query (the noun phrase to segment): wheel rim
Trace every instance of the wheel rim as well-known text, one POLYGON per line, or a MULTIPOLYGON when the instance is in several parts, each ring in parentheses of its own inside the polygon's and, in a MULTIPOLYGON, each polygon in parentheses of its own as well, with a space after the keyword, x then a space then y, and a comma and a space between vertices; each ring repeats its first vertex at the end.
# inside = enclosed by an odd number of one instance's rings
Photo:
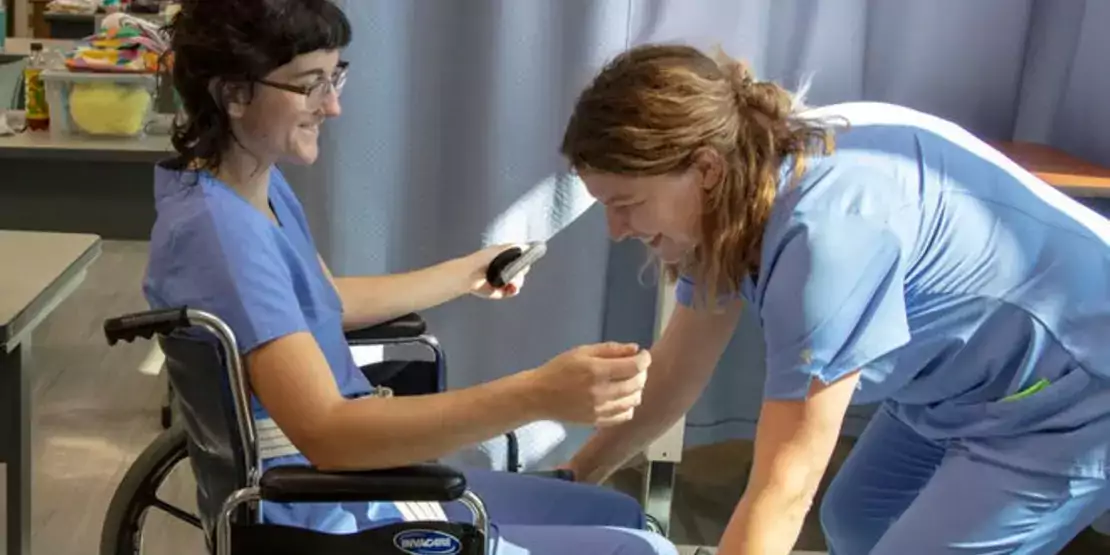
POLYGON ((141 484, 128 504, 120 530, 117 546, 127 546, 121 553, 141 554, 143 549, 145 521, 151 509, 156 509, 199 530, 204 530, 200 518, 191 512, 176 506, 160 498, 159 490, 168 477, 179 464, 188 458, 187 449, 178 448, 173 450, 156 462, 152 471, 145 476, 141 484))

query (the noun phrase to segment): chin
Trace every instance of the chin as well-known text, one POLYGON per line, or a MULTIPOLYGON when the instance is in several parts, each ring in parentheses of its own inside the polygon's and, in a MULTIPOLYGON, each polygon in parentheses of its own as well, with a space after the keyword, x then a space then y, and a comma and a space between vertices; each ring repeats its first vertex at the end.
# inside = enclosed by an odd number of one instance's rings
POLYGON ((297 165, 311 165, 315 163, 319 154, 317 149, 306 149, 291 153, 285 157, 285 162, 297 165))

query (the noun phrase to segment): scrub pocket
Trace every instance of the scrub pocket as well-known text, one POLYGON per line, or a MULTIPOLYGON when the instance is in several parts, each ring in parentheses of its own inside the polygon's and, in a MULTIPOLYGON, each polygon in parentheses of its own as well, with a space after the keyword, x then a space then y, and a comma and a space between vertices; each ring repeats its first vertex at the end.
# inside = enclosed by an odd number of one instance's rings
POLYGON ((993 402, 986 403, 983 407, 986 419, 1003 421, 1008 434, 1034 432, 1052 428, 1064 423, 1063 419, 1067 421, 1067 425, 1072 426, 1078 424, 1070 413, 1077 408, 1092 384, 1093 376, 1081 368, 1075 368, 1053 381, 1041 380, 1016 393, 993 402))

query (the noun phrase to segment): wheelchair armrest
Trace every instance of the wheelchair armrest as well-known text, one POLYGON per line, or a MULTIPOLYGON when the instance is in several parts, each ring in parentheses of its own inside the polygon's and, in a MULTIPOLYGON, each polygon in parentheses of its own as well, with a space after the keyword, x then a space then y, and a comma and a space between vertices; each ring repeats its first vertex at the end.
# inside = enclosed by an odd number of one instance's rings
POLYGON ((526 471, 521 474, 526 475, 572 482, 576 481, 574 473, 568 469, 552 469, 550 470, 526 471))
POLYGON ((266 471, 259 480, 260 494, 263 500, 274 502, 297 503, 307 502, 412 501, 448 502, 460 498, 466 490, 467 484, 464 476, 453 468, 437 464, 424 464, 396 468, 366 471, 321 471, 309 466, 279 466, 266 471))
POLYGON ((345 334, 348 343, 356 344, 361 343, 369 343, 402 339, 414 339, 426 333, 426 323, 419 314, 412 313, 377 325, 348 331, 345 334))

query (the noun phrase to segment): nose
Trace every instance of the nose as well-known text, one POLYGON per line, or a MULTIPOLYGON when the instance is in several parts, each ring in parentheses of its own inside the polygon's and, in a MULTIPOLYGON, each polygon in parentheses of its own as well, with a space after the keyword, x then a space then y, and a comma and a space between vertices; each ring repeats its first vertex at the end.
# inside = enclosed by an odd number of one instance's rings
POLYGON ((632 234, 632 230, 628 224, 627 219, 619 210, 606 206, 606 217, 609 236, 615 241, 622 241, 628 238, 632 234))
POLYGON ((339 96, 334 90, 331 90, 326 97, 322 106, 325 116, 330 117, 336 117, 340 115, 342 111, 339 96))

